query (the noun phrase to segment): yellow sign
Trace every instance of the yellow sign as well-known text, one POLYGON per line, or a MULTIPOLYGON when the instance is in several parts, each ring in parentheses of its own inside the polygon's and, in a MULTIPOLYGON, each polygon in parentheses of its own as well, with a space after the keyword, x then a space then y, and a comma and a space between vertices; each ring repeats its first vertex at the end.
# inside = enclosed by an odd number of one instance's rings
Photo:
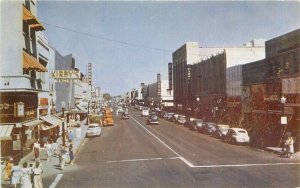
POLYGON ((81 74, 80 71, 76 70, 56 70, 52 72, 52 77, 55 79, 80 79, 81 74))

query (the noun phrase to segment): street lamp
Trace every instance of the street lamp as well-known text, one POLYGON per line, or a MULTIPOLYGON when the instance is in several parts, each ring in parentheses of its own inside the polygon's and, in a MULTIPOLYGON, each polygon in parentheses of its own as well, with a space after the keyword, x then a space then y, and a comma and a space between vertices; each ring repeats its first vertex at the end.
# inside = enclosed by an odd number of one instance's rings
POLYGON ((196 98, 197 102, 198 115, 199 117, 200 111, 200 105, 199 107, 200 98, 198 97, 196 98))
POLYGON ((62 124, 62 137, 63 141, 62 139, 63 143, 63 146, 65 146, 65 123, 64 119, 65 113, 65 106, 66 104, 63 100, 61 103, 62 111, 62 115, 63 119, 62 124))
POLYGON ((89 113, 90 103, 90 99, 88 102, 87 115, 86 119, 87 117, 86 125, 90 124, 89 123, 89 113))

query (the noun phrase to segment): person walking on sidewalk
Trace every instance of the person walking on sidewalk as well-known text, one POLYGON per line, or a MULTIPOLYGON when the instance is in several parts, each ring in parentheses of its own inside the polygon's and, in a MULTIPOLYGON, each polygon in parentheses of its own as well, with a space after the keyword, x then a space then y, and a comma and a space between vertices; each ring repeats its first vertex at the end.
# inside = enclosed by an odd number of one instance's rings
POLYGON ((7 158, 9 159, 6 159, 5 169, 4 180, 6 181, 10 181, 12 174, 12 168, 13 166, 12 161, 13 159, 11 158, 7 158))
POLYGON ((74 134, 72 130, 69 130, 68 135, 68 139, 70 143, 72 143, 74 138, 74 134))
POLYGON ((29 166, 28 168, 28 164, 29 163, 25 162, 24 161, 23 166, 21 169, 21 178, 20 182, 21 184, 21 188, 32 188, 31 178, 32 170, 29 166))
POLYGON ((52 156, 52 145, 48 140, 45 146, 47 153, 47 161, 50 161, 50 157, 52 156))
POLYGON ((21 166, 20 168, 18 161, 12 168, 12 174, 11 181, 11 185, 15 186, 13 187, 15 188, 20 184, 21 172, 21 166))
POLYGON ((72 142, 69 146, 69 152, 70 164, 73 165, 74 154, 73 150, 73 146, 72 142))
POLYGON ((293 153, 294 153, 294 141, 292 136, 289 136, 287 142, 288 147, 287 152, 287 157, 290 158, 291 158, 293 153))
POLYGON ((33 145, 33 149, 35 160, 39 158, 40 152, 40 144, 38 139, 33 145))
POLYGON ((33 180, 34 184, 34 188, 43 188, 42 179, 43 168, 41 162, 40 164, 40 160, 37 160, 33 169, 33 173, 34 177, 33 180))

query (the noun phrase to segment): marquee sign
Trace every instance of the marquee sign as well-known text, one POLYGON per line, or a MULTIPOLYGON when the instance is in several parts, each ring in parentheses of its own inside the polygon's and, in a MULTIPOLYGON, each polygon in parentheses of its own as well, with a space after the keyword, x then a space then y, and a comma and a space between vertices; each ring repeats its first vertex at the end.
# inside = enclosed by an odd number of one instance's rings
POLYGON ((76 82, 76 80, 79 80, 81 76, 81 74, 79 70, 56 70, 52 72, 52 76, 57 82, 68 83, 72 82, 76 82))

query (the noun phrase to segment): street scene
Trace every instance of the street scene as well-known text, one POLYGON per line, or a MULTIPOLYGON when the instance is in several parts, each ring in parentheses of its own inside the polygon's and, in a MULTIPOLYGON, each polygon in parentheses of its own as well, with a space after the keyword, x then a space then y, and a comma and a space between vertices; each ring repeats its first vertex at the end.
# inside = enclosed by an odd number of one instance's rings
POLYGON ((1 187, 7 188, 118 187, 250 187, 300 187, 300 20, 300 4, 296 2, 269 1, 265 2, 241 1, 208 2, 200 1, 47 1, 30 0, 14 1, 2 0, 0 4, 1 13, 0 107, 1 187))

